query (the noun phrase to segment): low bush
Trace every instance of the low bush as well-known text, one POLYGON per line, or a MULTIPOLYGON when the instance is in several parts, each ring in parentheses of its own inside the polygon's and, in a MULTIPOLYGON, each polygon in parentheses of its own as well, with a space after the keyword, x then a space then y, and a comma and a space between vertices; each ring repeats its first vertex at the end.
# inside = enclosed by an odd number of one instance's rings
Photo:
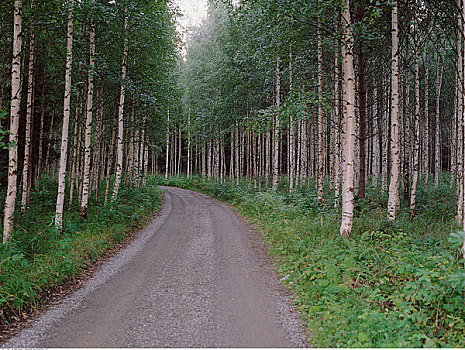
MULTIPOLYGON (((34 309, 44 302, 47 290, 77 277, 78 273, 104 255, 107 251, 125 238, 128 232, 148 221, 152 216, 153 212, 159 208, 161 200, 161 192, 150 178, 146 187, 136 188, 122 185, 118 199, 112 203, 105 206, 102 200, 104 195, 100 192, 98 201, 93 195, 91 198, 87 221, 81 221, 77 202, 71 206, 71 210, 65 213, 62 233, 58 232, 53 224, 56 197, 52 193, 57 186, 53 179, 42 178, 38 187, 43 190, 32 193, 30 205, 24 214, 17 214, 15 218, 15 228, 8 243, 0 246, 0 324, 19 318, 24 311, 34 309)), ((66 203, 66 209, 70 204, 66 203)))

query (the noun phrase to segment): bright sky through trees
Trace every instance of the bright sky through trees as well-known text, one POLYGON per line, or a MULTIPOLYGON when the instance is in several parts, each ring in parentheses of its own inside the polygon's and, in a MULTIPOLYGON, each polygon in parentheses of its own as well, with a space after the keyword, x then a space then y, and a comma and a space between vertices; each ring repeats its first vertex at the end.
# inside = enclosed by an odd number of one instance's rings
POLYGON ((178 7, 182 15, 177 18, 177 29, 181 36, 183 44, 182 51, 182 56, 185 57, 186 55, 186 44, 189 33, 189 28, 195 27, 199 26, 202 22, 207 16, 207 9, 208 7, 207 0, 174 0, 174 4, 178 7))

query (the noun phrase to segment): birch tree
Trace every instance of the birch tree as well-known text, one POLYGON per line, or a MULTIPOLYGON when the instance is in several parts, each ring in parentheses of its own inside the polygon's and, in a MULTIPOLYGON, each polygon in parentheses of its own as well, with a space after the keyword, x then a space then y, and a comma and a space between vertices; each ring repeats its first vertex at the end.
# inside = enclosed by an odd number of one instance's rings
POLYGON ((6 243, 13 229, 13 219, 16 197, 17 185, 18 139, 19 118, 21 99, 21 59, 22 39, 21 35, 22 31, 22 0, 15 0, 14 5, 13 43, 13 51, 11 77, 11 93, 10 116, 9 150, 8 175, 8 184, 4 212, 3 239, 3 243, 6 243))
POLYGON ((353 59, 353 36, 351 29, 350 0, 345 0, 344 5, 342 19, 343 36, 342 45, 343 69, 342 68, 343 78, 343 128, 344 132, 343 141, 343 158, 342 195, 342 220, 340 228, 340 235, 349 237, 351 233, 353 221, 354 201, 354 154, 356 134, 355 127, 355 77, 353 59))
POLYGON ((396 218, 396 214, 399 203, 399 177, 400 165, 399 142, 399 121, 398 117, 399 111, 399 50, 398 27, 398 1, 394 0, 392 4, 392 46, 391 63, 392 67, 391 78, 391 161, 391 166, 389 190, 388 209, 388 219, 392 221, 396 218))
MULTIPOLYGON (((21 212, 25 211, 28 202, 30 186, 29 185, 31 149, 31 139, 33 111, 33 102, 34 98, 33 94, 34 82, 34 72, 35 50, 35 33, 34 18, 32 18, 30 25, 29 52, 28 74, 27 93, 26 122, 25 139, 24 158, 22 178, 22 189, 21 212)), ((34 13, 34 0, 31 0, 31 13, 34 13)))
POLYGON ((413 171, 412 184, 410 196, 410 217, 413 218, 415 214, 416 196, 416 192, 418 180, 419 172, 419 154, 420 148, 419 144, 420 140, 420 87, 419 64, 418 54, 419 50, 418 35, 418 19, 416 16, 415 21, 414 35, 415 49, 414 57, 415 71, 415 107, 414 130, 414 142, 413 165, 413 171))
POLYGON ((65 84, 63 118, 60 160, 58 178, 58 192, 56 204, 55 226, 57 230, 62 231, 64 201, 65 199, 65 186, 68 145, 68 135, 71 97, 71 84, 73 44, 73 12, 74 0, 68 0, 68 14, 67 37, 67 52, 66 61, 65 84))
POLYGON ((125 83, 127 72, 127 63, 128 49, 129 43, 127 31, 128 31, 128 21, 127 10, 125 7, 124 32, 125 36, 124 39, 123 58, 121 72, 121 81, 120 96, 118 108, 118 124, 117 147, 117 154, 116 173, 114 185, 113 189, 112 200, 115 200, 118 195, 119 187, 121 182, 123 169, 123 150, 124 122, 124 118, 125 88, 125 83))
MULTIPOLYGON (((92 129, 93 107, 94 83, 95 55, 95 24, 94 13, 91 12, 90 26, 89 41, 90 45, 89 56, 89 63, 87 89, 86 110, 85 135, 84 162, 83 181, 83 187, 81 203, 81 218, 86 221, 87 217, 89 196, 90 174, 91 152, 91 133, 92 129)), ((91 0, 91 5, 95 7, 95 0, 91 0)))
POLYGON ((324 173, 324 146, 325 148, 323 137, 324 139, 323 122, 323 103, 322 99, 323 91, 323 54, 322 49, 321 34, 319 29, 318 31, 318 96, 319 100, 318 109, 318 202, 321 203, 323 202, 324 173))

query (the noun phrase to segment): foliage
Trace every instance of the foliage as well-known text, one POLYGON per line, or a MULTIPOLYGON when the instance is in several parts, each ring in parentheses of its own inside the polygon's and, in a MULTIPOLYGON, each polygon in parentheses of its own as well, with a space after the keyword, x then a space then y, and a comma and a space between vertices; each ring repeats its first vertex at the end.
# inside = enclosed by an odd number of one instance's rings
MULTIPOLYGON (((150 178, 146 187, 140 188, 123 186, 120 196, 117 201, 107 206, 93 197, 87 221, 81 222, 78 205, 67 213, 62 234, 57 232, 53 223, 55 205, 54 196, 50 192, 56 191, 56 182, 44 177, 38 187, 43 189, 32 194, 31 204, 26 213, 17 216, 14 231, 10 241, 0 247, 0 323, 8 322, 12 318, 18 317, 23 311, 36 308, 46 299, 46 291, 76 277, 78 273, 94 262, 106 252, 124 239, 127 233, 146 222, 152 217, 152 213, 160 206, 161 193, 150 178)), ((103 198, 102 192, 99 198, 103 198)))
MULTIPOLYGON (((453 225, 433 213, 438 209, 434 203, 428 207, 425 202, 421 214, 412 223, 405 214, 393 224, 386 221, 384 211, 375 202, 374 198, 383 198, 378 190, 368 191, 368 200, 357 203, 360 212, 355 221, 351 240, 340 238, 338 232, 340 216, 328 204, 318 205, 316 200, 317 194, 312 190, 297 190, 292 193, 250 191, 245 185, 237 186, 226 183, 207 182, 198 177, 190 179, 180 177, 167 179, 157 178, 157 183, 197 190, 231 203, 263 233, 270 248, 270 252, 278 258, 279 272, 294 294, 295 302, 312 335, 310 341, 313 345, 321 347, 427 347, 444 346, 465 347, 465 313, 464 309, 465 275, 462 258, 458 246, 463 240, 463 233, 454 233, 449 236, 453 225)), ((444 186, 444 198, 453 197, 453 191, 444 186)), ((424 193, 425 197, 435 196, 435 190, 430 189, 424 193)), ((452 200, 448 205, 455 205, 452 200)))

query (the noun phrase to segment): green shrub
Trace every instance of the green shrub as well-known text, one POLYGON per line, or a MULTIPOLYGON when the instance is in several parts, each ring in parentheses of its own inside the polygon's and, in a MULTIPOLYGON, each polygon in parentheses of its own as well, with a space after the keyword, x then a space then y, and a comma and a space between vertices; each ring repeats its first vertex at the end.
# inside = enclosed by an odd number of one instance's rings
MULTIPOLYGON (((221 184, 196 177, 188 180, 184 177, 165 179, 158 177, 157 183, 200 191, 231 203, 264 234, 271 253, 277 257, 280 273, 293 293, 295 302, 312 335, 311 344, 320 347, 429 347, 444 346, 465 347, 465 313, 464 304, 465 280, 464 263, 457 245, 463 241, 463 233, 448 234, 454 229, 455 189, 450 189, 447 181, 443 179, 438 189, 419 190, 418 209, 419 215, 411 222, 407 207, 402 207, 398 220, 391 222, 386 219, 387 196, 368 184, 365 200, 356 200, 356 213, 351 240, 339 237, 340 214, 334 210, 332 199, 318 205, 315 190, 299 189, 292 192, 254 191, 243 185, 234 186, 227 182, 221 184)), ((325 198, 332 198, 329 188, 325 188, 325 198)))
POLYGON ((71 211, 65 213, 62 233, 55 230, 53 223, 55 200, 53 194, 57 183, 52 179, 42 178, 38 187, 40 191, 32 193, 30 205, 24 214, 17 214, 15 218, 15 228, 8 243, 0 246, 0 323, 10 322, 11 317, 19 316, 23 311, 36 307, 44 301, 45 291, 50 288, 72 279, 84 268, 100 257, 116 243, 122 241, 128 232, 135 226, 141 225, 151 218, 152 213, 160 206, 161 194, 153 179, 149 179, 147 187, 137 188, 122 185, 118 198, 115 202, 105 206, 102 200, 104 196, 104 186, 101 186, 100 200, 96 201, 95 196, 91 196, 87 221, 81 222, 78 205, 72 207, 71 211))

